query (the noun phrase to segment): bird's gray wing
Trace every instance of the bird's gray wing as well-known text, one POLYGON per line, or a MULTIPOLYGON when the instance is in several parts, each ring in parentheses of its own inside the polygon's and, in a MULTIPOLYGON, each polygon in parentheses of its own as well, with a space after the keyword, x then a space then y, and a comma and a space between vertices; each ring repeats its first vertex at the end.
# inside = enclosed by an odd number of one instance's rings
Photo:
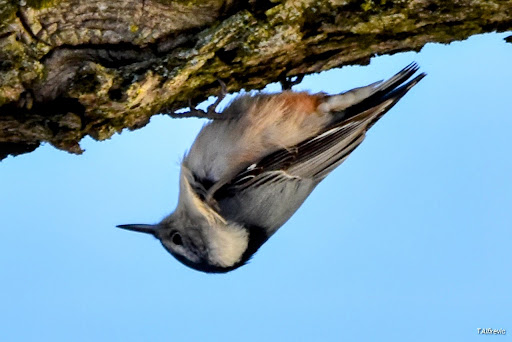
POLYGON ((217 189, 213 196, 223 216, 231 220, 265 228, 269 236, 290 218, 308 196, 317 184, 346 159, 350 154, 364 139, 366 131, 383 115, 425 75, 421 74, 404 85, 400 86, 416 72, 417 67, 413 65, 407 67, 389 80, 378 85, 368 97, 338 113, 333 113, 333 123, 317 136, 308 139, 291 148, 282 149, 268 155, 241 172, 230 181, 217 189))
POLYGON ((315 138, 301 144, 290 150, 281 150, 270 155, 243 171, 229 183, 217 190, 214 197, 222 216, 233 221, 264 228, 269 237, 289 219, 302 204, 316 186, 330 171, 343 162, 348 156, 364 139, 364 132, 351 125, 344 129, 334 128, 315 138))

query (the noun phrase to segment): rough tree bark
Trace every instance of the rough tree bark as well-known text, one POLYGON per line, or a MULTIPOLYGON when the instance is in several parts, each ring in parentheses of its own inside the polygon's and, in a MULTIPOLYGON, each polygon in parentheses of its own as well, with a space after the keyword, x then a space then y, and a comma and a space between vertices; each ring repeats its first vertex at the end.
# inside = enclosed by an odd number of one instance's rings
POLYGON ((226 83, 229 91, 244 89, 260 89, 268 83, 349 64, 365 64, 375 54, 387 54, 408 50, 418 50, 428 42, 447 42, 464 39, 476 33, 511 30, 512 26, 512 0, 411 0, 254 0, 240 3, 229 0, 86 0, 0 0, 0 157, 32 151, 42 142, 48 142, 58 148, 75 153, 82 152, 78 142, 87 134, 100 141, 125 128, 134 129, 144 126, 152 115, 188 107, 190 101, 195 104, 220 91, 218 78, 226 83))

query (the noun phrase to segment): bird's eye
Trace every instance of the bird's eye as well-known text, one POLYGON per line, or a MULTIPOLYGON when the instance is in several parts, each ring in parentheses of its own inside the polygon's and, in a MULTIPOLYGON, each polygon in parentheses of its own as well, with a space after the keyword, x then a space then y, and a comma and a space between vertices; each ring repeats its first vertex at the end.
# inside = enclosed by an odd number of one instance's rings
POLYGON ((181 235, 179 233, 176 232, 172 235, 171 239, 172 243, 179 246, 183 245, 183 241, 181 235))

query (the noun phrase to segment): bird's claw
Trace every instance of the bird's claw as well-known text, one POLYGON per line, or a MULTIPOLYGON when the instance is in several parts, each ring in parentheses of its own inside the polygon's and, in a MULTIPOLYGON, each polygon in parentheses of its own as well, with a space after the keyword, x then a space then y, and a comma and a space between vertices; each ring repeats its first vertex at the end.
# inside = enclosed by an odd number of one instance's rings
POLYGON ((304 77, 304 74, 300 74, 302 75, 292 76, 287 76, 282 79, 279 81, 281 85, 283 91, 286 90, 291 90, 291 89, 293 86, 298 84, 301 83, 304 77))
POLYGON ((218 115, 220 114, 216 112, 216 108, 225 97, 227 94, 227 87, 225 83, 220 79, 217 79, 221 87, 221 89, 217 96, 217 100, 212 104, 208 107, 206 113, 209 115, 218 115))
POLYGON ((178 118, 195 117, 211 119, 223 119, 220 113, 216 112, 216 108, 225 97, 228 93, 226 84, 221 80, 217 79, 221 87, 221 89, 217 96, 217 98, 214 103, 207 107, 206 111, 199 109, 193 104, 191 99, 188 100, 189 112, 177 113, 175 111, 171 111, 167 114, 171 116, 171 117, 178 118))

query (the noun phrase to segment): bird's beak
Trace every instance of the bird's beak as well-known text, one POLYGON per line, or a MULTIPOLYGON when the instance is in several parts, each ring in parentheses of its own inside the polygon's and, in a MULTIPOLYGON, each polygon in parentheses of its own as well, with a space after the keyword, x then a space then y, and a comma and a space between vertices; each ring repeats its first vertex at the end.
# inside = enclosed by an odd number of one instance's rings
POLYGON ((123 225, 119 225, 116 227, 132 231, 140 232, 144 233, 148 233, 152 235, 156 236, 157 232, 161 229, 161 225, 141 224, 127 224, 123 225))

